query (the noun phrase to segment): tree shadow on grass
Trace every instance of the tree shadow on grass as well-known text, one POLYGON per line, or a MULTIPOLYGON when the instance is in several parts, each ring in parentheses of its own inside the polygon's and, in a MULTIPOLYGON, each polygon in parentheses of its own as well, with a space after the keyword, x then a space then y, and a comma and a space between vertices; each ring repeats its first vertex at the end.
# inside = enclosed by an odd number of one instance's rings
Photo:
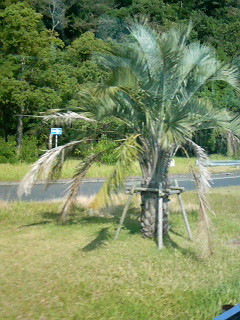
POLYGON ((108 240, 112 239, 112 238, 109 232, 109 228, 108 227, 104 227, 106 228, 103 228, 98 232, 97 237, 84 247, 81 250, 85 252, 89 252, 97 249, 105 245, 108 240))
MULTIPOLYGON (((170 234, 166 234, 168 235, 164 235, 163 239, 163 243, 166 248, 169 248, 176 249, 183 254, 183 255, 188 256, 195 260, 199 260, 199 258, 197 254, 192 250, 194 249, 188 248, 183 248, 178 244, 171 238, 170 234)), ((172 232, 171 230, 170 232, 172 232)))
POLYGON ((45 225, 51 223, 51 221, 47 220, 46 221, 42 221, 34 223, 32 223, 24 225, 19 226, 18 228, 22 228, 36 226, 45 225))
POLYGON ((24 225, 19 226, 18 228, 30 227, 35 226, 45 225, 50 224, 59 220, 60 215, 59 213, 51 212, 53 213, 45 212, 40 214, 43 219, 44 217, 44 220, 42 221, 31 223, 24 225))
MULTIPOLYGON (((120 220, 123 210, 124 206, 121 205, 117 206, 113 206, 111 209, 112 213, 109 215, 109 207, 106 212, 102 211, 100 215, 90 215, 85 213, 81 210, 80 212, 76 211, 75 213, 69 214, 66 222, 63 225, 60 220, 61 214, 54 212, 43 212, 39 215, 44 219, 41 221, 24 225, 23 225, 18 228, 37 226, 51 224, 56 224, 60 226, 76 225, 99 224, 97 225, 106 224, 113 224, 116 230, 119 224, 120 220)), ((139 216, 139 210, 136 208, 131 208, 128 212, 123 224, 122 229, 127 231, 132 234, 140 233, 140 224, 138 220, 139 216)))
POLYGON ((174 231, 175 230, 170 229, 170 233, 174 234, 186 240, 190 240, 189 239, 188 237, 183 235, 178 232, 174 231))

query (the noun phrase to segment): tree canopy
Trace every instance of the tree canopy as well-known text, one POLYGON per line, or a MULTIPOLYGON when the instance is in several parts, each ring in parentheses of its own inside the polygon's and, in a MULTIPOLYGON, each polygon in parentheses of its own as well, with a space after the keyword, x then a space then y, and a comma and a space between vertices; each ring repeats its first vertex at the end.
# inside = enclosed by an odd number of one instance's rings
MULTIPOLYGON (((124 43, 129 35, 127 28, 128 20, 142 16, 147 17, 150 24, 157 30, 164 31, 180 22, 187 23, 191 18, 194 27, 190 40, 206 43, 216 49, 216 54, 222 61, 235 63, 239 69, 240 39, 239 31, 240 29, 239 20, 240 15, 239 0, 224 0, 218 1, 206 0, 202 1, 176 0, 113 0, 93 1, 57 0, 32 1, 28 0, 3 0, 0 5, 0 62, 1 66, 0 77, 0 134, 7 141, 9 136, 16 136, 19 126, 18 115, 25 114, 36 114, 48 110, 73 109, 81 104, 79 93, 83 86, 100 83, 108 78, 108 71, 99 68, 96 58, 92 54, 111 51, 116 41, 124 43)), ((209 85, 203 89, 200 96, 206 96, 219 108, 226 107, 230 110, 239 111, 239 95, 231 87, 219 82, 213 86, 209 85)), ((39 120, 31 118, 23 118, 22 130, 24 134, 33 133, 35 127, 38 141, 43 141, 43 136, 47 137, 49 126, 47 125, 39 131, 39 120)), ((218 148, 210 129, 205 146, 209 152, 216 152, 218 148)), ((128 129, 123 125, 119 133, 121 138, 123 132, 128 129)), ((106 139, 111 139, 116 136, 107 132, 106 139)), ((222 150, 227 150, 224 140, 222 150)), ((67 142, 67 135, 62 142, 67 142)), ((93 125, 92 132, 97 129, 93 125)), ((109 128, 113 125, 108 121, 109 128)), ((103 136, 99 130, 98 136, 103 136)))
MULTIPOLYGON (((200 172, 198 177, 193 171, 197 185, 201 208, 201 218, 206 228, 207 236, 203 238, 209 242, 209 224, 206 212, 207 207, 206 192, 209 186, 209 175, 203 163, 207 156, 202 148, 192 140, 196 132, 211 129, 223 135, 228 135, 239 142, 240 130, 240 116, 233 114, 224 108, 220 109, 213 105, 209 99, 200 95, 203 88, 212 83, 223 82, 239 91, 239 74, 237 68, 217 59, 214 49, 198 42, 190 41, 192 23, 171 28, 164 32, 157 31, 144 23, 130 23, 129 28, 130 35, 124 44, 116 44, 112 47, 110 52, 98 53, 98 64, 108 71, 108 76, 105 81, 82 89, 82 99, 91 118, 85 117, 86 122, 103 121, 110 116, 125 123, 131 130, 117 147, 113 145, 108 145, 108 149, 98 151, 93 149, 91 154, 81 162, 75 172, 63 210, 63 219, 75 202, 81 181, 90 167, 104 152, 109 151, 117 154, 115 166, 104 185, 92 204, 92 208, 97 208, 108 201, 111 191, 116 190, 122 185, 131 164, 138 161, 142 170, 141 216, 142 235, 152 238, 156 235, 159 216, 158 196, 155 191, 160 189, 166 192, 170 188, 168 173, 170 160, 183 145, 188 144, 192 147, 199 161, 200 172)), ((55 176, 61 169, 63 158, 69 151, 77 146, 92 140, 96 137, 94 135, 73 141, 47 152, 38 160, 24 179, 19 192, 27 194, 40 174, 47 181, 55 176)), ((79 105, 74 113, 57 113, 54 117, 61 120, 72 118, 78 120, 84 118, 82 114, 83 108, 79 105)), ((167 233, 169 229, 168 220, 168 195, 164 194, 163 199, 163 234, 167 233)))

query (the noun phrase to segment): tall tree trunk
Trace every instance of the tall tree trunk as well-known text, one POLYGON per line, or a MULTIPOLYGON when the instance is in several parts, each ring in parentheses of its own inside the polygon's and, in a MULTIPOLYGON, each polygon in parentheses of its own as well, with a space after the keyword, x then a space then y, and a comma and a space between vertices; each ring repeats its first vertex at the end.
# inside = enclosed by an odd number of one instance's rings
MULTIPOLYGON (((157 234, 158 216, 158 193, 154 192, 141 192, 141 231, 144 237, 154 238, 157 234)), ((171 156, 171 152, 169 151, 162 150, 159 154, 155 167, 151 175, 147 178, 145 174, 145 179, 142 183, 142 187, 155 188, 159 188, 160 183, 162 184, 162 188, 165 189, 169 187, 170 183, 168 177, 168 170, 170 162, 171 156)), ((163 234, 167 234, 169 230, 169 226, 168 215, 169 207, 168 205, 169 201, 169 197, 163 197, 163 234)))
MULTIPOLYGON (((19 156, 21 152, 21 149, 23 137, 23 118, 21 115, 18 117, 17 134, 17 155, 19 156)), ((22 109, 21 112, 22 114, 22 109)))
POLYGON ((232 138, 232 136, 229 131, 227 134, 227 156, 231 157, 234 156, 234 142, 232 138))
POLYGON ((7 118, 8 120, 7 114, 6 116, 4 112, 3 111, 2 120, 3 118, 2 125, 2 132, 5 142, 9 141, 8 140, 8 129, 7 122, 8 124, 7 118))
POLYGON ((49 150, 52 149, 52 143, 53 135, 51 134, 49 134, 48 144, 48 148, 49 150))
MULTIPOLYGON (((141 231, 144 237, 152 238, 157 236, 158 214, 158 194, 155 192, 142 192, 141 195, 141 231)), ((168 217, 169 207, 168 205, 169 201, 169 197, 164 197, 163 200, 163 234, 167 234, 169 230, 169 224, 168 217)), ((154 185, 150 185, 142 184, 143 187, 158 188, 159 184, 154 185)), ((166 182, 162 185, 164 189, 168 187, 170 183, 166 182)))
MULTIPOLYGON (((25 105, 21 104, 20 109, 20 113, 18 118, 17 131, 17 155, 19 156, 21 152, 21 149, 23 137, 23 116, 22 116, 24 113, 24 106, 25 105)), ((21 64, 21 81, 24 81, 25 65, 25 59, 26 58, 22 57, 21 64)))

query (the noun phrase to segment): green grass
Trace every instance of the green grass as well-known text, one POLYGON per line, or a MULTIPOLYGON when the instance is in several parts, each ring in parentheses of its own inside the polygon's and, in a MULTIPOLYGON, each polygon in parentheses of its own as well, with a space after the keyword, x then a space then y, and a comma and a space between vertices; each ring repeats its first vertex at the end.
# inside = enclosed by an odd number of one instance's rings
MULTIPOLYGON (((24 163, 17 164, 0 164, 0 181, 20 181, 23 177, 30 169, 31 165, 24 163)), ((112 165, 94 164, 90 169, 87 174, 86 178, 103 178, 107 177, 110 173, 114 166, 112 165)), ((185 174, 189 173, 189 163, 195 165, 196 158, 191 158, 189 161, 185 158, 181 158, 177 157, 179 158, 175 158, 175 167, 170 167, 170 174, 185 174)), ((79 162, 78 160, 67 160, 64 165, 62 173, 60 179, 67 179, 72 177, 74 173, 75 168, 79 162)), ((209 169, 212 173, 226 172, 230 172, 239 170, 239 168, 233 167, 213 167, 209 169)), ((142 175, 138 164, 137 163, 129 169, 129 176, 137 176, 142 175)), ((213 155, 209 158, 216 160, 226 160, 231 159, 227 157, 220 155, 213 155)))
MULTIPOLYGON (((214 189, 211 194, 211 204, 217 216, 212 218, 214 255, 204 260, 199 257, 199 249, 196 243, 187 241, 184 225, 175 198, 173 202, 171 216, 171 231, 165 241, 165 248, 161 251, 157 250, 155 242, 141 238, 139 231, 139 210, 136 202, 132 207, 118 241, 113 241, 114 232, 122 209, 121 205, 108 209, 108 215, 100 217, 86 216, 83 210, 79 210, 72 217, 68 225, 62 226, 56 224, 59 203, 38 204, 34 203, 0 203, 0 232, 1 236, 0 249, 0 319, 98 319, 157 320, 161 319, 186 320, 208 320, 218 315, 222 304, 239 303, 240 281, 239 283, 240 253, 240 246, 234 245, 230 242, 240 237, 239 194, 240 188, 214 189)), ((183 195, 192 228, 196 233, 197 217, 196 195, 192 192, 183 195)))

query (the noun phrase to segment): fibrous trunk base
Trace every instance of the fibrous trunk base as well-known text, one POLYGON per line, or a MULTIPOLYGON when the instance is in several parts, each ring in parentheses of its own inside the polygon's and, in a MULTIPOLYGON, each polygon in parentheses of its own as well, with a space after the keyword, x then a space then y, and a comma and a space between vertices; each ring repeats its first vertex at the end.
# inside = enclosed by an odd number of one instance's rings
MULTIPOLYGON (((141 207, 141 231, 144 237, 153 238, 157 236, 158 216, 159 205, 158 204, 158 197, 157 193, 145 192, 141 195, 142 202, 141 207)), ((163 201, 163 234, 167 234, 169 230, 168 213, 168 205, 169 199, 165 197, 164 196, 163 201)))

